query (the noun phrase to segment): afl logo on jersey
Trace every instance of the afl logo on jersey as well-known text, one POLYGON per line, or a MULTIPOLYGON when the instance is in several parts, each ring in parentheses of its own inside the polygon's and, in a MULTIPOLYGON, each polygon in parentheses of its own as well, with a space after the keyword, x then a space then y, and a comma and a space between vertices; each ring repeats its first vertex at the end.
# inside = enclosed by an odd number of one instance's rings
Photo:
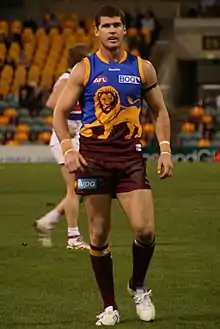
POLYGON ((107 82, 108 81, 107 77, 103 76, 99 76, 97 77, 96 77, 94 81, 93 82, 93 83, 98 84, 103 84, 107 82))
POLYGON ((140 84, 141 82, 141 81, 140 77, 131 75, 119 75, 118 78, 118 82, 122 84, 140 84))

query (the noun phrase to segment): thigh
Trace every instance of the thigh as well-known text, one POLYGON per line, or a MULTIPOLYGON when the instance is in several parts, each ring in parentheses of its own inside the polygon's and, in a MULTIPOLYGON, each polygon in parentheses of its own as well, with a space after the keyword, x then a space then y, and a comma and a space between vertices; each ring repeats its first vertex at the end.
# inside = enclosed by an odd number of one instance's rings
POLYGON ((117 196, 121 206, 126 214, 135 237, 140 240, 142 237, 154 232, 154 208, 152 194, 151 189, 148 178, 146 172, 146 166, 144 158, 140 158, 127 162, 125 166, 124 165, 124 170, 119 180, 117 187, 117 196))
POLYGON ((50 141, 50 145, 51 151, 57 163, 61 165, 65 162, 60 143, 55 132, 53 130, 50 141))
POLYGON ((118 176, 117 180, 116 193, 118 193, 116 194, 129 192, 137 190, 149 190, 151 189, 149 181, 147 176, 145 160, 141 157, 136 159, 131 160, 121 163, 117 163, 117 168, 118 176))
POLYGON ((90 241, 93 246, 101 247, 108 243, 109 239, 110 228, 111 216, 111 199, 110 195, 89 195, 84 198, 84 203, 87 216, 89 223, 90 241))
POLYGON ((152 193, 150 189, 138 189, 140 190, 129 191, 131 192, 122 193, 117 195, 119 202, 123 210, 127 216, 129 222, 134 234, 135 238, 142 240, 142 238, 150 233, 154 233, 155 229, 154 216, 154 207, 152 193))
POLYGON ((84 171, 77 171, 76 175, 75 186, 76 193, 80 195, 101 195, 106 194, 110 195, 114 187, 112 176, 111 172, 106 168, 105 163, 99 160, 93 159, 94 158, 85 157, 88 164, 88 166, 84 168, 84 171))
POLYGON ((67 190, 67 191, 73 193, 71 194, 75 194, 75 187, 74 189, 75 183, 75 174, 71 173, 69 173, 69 172, 65 166, 63 165, 60 166, 62 176, 66 184, 67 190))

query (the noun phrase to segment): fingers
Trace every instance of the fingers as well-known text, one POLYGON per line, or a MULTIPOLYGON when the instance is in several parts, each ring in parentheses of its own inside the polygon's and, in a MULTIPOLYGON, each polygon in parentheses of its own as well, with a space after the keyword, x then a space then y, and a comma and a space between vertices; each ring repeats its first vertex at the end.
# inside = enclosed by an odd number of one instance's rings
POLYGON ((165 179, 165 178, 169 177, 169 167, 168 166, 164 166, 163 169, 164 167, 163 172, 160 176, 161 179, 165 179))
POLYGON ((172 166, 169 164, 165 164, 163 167, 163 172, 160 176, 161 179, 164 179, 172 176, 172 166))
POLYGON ((80 153, 79 156, 79 162, 84 166, 88 166, 88 164, 85 159, 80 153))
POLYGON ((65 159, 65 165, 69 172, 71 173, 75 173, 77 170, 84 171, 84 167, 88 165, 88 164, 83 156, 77 152, 76 153, 72 152, 74 153, 71 152, 71 154, 68 154, 65 159))
POLYGON ((172 161, 171 161, 167 159, 161 159, 161 157, 158 161, 157 172, 160 177, 160 179, 164 179, 172 176, 172 172, 173 168, 172 161))
POLYGON ((161 175, 163 170, 163 163, 159 161, 158 160, 157 172, 160 176, 161 175))

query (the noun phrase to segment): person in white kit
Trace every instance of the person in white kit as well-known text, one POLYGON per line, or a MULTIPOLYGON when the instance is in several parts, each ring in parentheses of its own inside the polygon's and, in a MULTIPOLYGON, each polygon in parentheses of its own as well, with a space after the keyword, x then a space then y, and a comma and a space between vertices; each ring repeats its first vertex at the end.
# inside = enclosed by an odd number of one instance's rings
MULTIPOLYGON (((66 184, 67 192, 65 198, 53 209, 41 218, 35 221, 35 226, 37 230, 39 239, 43 246, 51 247, 52 245, 51 234, 53 229, 60 219, 63 214, 65 213, 68 226, 68 238, 67 249, 89 249, 89 245, 85 243, 80 233, 78 225, 79 198, 75 193, 74 184, 75 180, 75 176, 73 173, 69 173, 64 164, 65 162, 59 139, 53 130, 51 137, 50 144, 51 150, 57 162, 60 166, 63 178, 66 184)), ((79 132, 81 125, 81 109, 79 103, 68 116, 68 125, 72 138, 72 143, 75 148, 79 150, 79 132)), ((47 107, 54 109, 57 101, 65 86, 70 75, 71 69, 69 69, 61 75, 55 84, 52 92, 46 104, 47 107)), ((72 68, 77 63, 81 61, 84 57, 88 55, 88 49, 84 44, 79 44, 69 50, 68 67, 72 68)))

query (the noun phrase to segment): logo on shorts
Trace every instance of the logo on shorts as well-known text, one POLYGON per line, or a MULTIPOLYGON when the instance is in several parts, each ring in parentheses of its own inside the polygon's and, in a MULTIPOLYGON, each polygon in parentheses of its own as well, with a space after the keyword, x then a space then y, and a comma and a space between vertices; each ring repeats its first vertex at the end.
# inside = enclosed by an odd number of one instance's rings
POLYGON ((97 187, 97 179, 89 178, 82 178, 77 180, 77 188, 78 190, 89 189, 96 189, 97 187))

